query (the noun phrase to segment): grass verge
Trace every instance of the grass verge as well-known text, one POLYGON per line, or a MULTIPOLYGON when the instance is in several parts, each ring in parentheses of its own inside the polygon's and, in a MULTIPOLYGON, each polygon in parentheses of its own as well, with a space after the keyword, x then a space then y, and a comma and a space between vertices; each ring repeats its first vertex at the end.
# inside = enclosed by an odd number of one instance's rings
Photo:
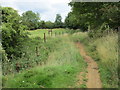
POLYGON ((80 42, 84 44, 86 50, 91 57, 96 61, 97 61, 97 62, 99 66, 99 70, 102 82, 103 89, 104 88, 118 88, 118 80, 119 82, 118 75, 118 34, 116 33, 111 33, 108 35, 100 38, 94 39, 90 39, 87 34, 88 33, 77 33, 79 34, 72 35, 71 38, 74 42, 80 42))

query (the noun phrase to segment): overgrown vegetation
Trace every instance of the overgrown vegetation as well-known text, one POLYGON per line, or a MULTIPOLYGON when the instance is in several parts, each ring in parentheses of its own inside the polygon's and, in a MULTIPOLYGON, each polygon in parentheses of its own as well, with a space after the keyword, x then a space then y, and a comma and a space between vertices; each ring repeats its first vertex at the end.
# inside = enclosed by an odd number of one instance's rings
POLYGON ((118 88, 118 67, 119 69, 118 64, 118 35, 119 34, 115 33, 112 32, 107 35, 107 36, 95 39, 95 38, 93 39, 89 38, 87 34, 88 33, 79 33, 74 35, 71 39, 76 42, 80 42, 84 44, 86 48, 86 51, 88 51, 88 54, 93 57, 94 60, 97 61, 98 65, 99 65, 99 69, 102 82, 103 87, 106 88, 118 88))
POLYGON ((109 88, 109 87, 113 87, 117 88, 118 86, 118 80, 119 82, 118 77, 118 34, 116 33, 111 33, 105 37, 100 38, 96 40, 93 44, 95 47, 96 45, 96 50, 99 56, 98 58, 100 59, 99 65, 101 74, 102 81, 104 82, 103 86, 109 88))
POLYGON ((7 75, 5 74, 7 74, 16 72, 22 70, 30 68, 34 66, 39 63, 45 62, 46 61, 48 56, 50 52, 54 51, 56 48, 56 44, 60 42, 60 39, 54 39, 56 38, 51 39, 53 38, 47 40, 47 43, 45 43, 42 41, 44 40, 39 37, 35 37, 33 38, 29 38, 25 43, 24 41, 22 45, 23 47, 22 49, 21 47, 22 55, 20 58, 16 57, 13 57, 12 59, 12 63, 9 58, 8 60, 7 58, 4 54, 3 59, 3 74, 7 75), (16 69, 19 68, 19 70, 16 69))
MULTIPOLYGON (((5 76, 3 79, 3 86, 6 87, 19 88, 17 87, 36 88, 59 88, 74 87, 75 85, 76 79, 77 81, 76 76, 77 74, 82 71, 85 70, 86 66, 86 64, 83 59, 80 55, 78 50, 77 49, 74 45, 74 43, 70 41, 68 37, 59 37, 57 38, 53 38, 45 44, 43 46, 48 50, 39 50, 41 51, 40 56, 41 57, 37 58, 38 62, 42 62, 40 61, 44 59, 45 63, 43 64, 39 64, 38 66, 28 70, 20 72, 19 74, 5 76), (47 53, 47 51, 52 50, 52 52, 47 54, 49 54, 49 57, 47 58, 42 58, 43 56, 47 57, 47 55, 43 55, 42 53, 47 53), (55 44, 57 45, 54 45, 55 44)), ((36 55, 35 57, 33 53, 31 54, 30 54, 32 50, 26 50, 29 52, 30 58, 30 65, 32 65, 32 63, 35 63, 36 55), (33 58, 34 60, 34 61, 32 60, 33 58), (32 61, 34 62, 31 62, 32 61)), ((23 59, 22 59, 21 60, 25 60, 23 59)), ((21 61, 23 62, 25 61, 21 61)))
POLYGON ((1 28, 2 32, 1 30, 2 36, 2 46, 6 53, 7 53, 7 57, 10 59, 11 57, 11 60, 14 56, 17 57, 21 57, 22 52, 21 50, 23 42, 27 39, 27 35, 25 31, 25 26, 21 23, 20 22, 20 17, 16 10, 12 9, 14 8, 6 7, 1 7, 2 11, 2 26, 1 28))
MULTIPOLYGON (((84 44, 89 55, 98 63, 103 87, 108 88, 118 88, 118 70, 120 70, 118 66, 118 30, 120 19, 119 17, 120 11, 119 7, 120 3, 112 2, 100 2, 102 3, 94 2, 70 2, 69 4, 72 8, 65 20, 65 22, 62 22, 62 18, 60 14, 57 14, 56 17, 55 22, 47 21, 40 20, 39 14, 32 11, 26 11, 20 16, 17 11, 10 7, 0 7, 2 11, 2 20, 1 27, 2 41, 0 37, 0 41, 2 42, 2 46, 0 46, 0 55, 2 55, 2 59, 3 81, 3 87, 16 87, 45 88, 43 87, 51 88, 55 88, 62 87, 60 88, 73 87, 85 87, 85 85, 81 86, 75 86, 76 78, 75 78, 77 74, 86 68, 86 64, 83 60, 83 58, 79 55, 79 51, 75 47, 73 42, 80 42, 84 44), (43 40, 45 32, 47 40, 46 44, 43 40), (68 29, 61 29, 66 27, 68 29), (69 34, 63 34, 67 32, 69 34), (55 29, 59 27, 60 29, 55 29), (52 34, 51 32, 52 29, 52 34)), ((83 80, 86 81, 86 79, 83 80)))

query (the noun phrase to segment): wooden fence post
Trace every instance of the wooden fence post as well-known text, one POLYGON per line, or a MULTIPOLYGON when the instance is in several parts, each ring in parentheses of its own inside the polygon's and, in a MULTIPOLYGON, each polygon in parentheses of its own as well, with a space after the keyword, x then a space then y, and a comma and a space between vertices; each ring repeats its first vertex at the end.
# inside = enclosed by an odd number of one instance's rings
POLYGON ((44 42, 46 42, 46 36, 44 32, 44 42))
POLYGON ((36 49, 36 56, 39 56, 39 51, 37 46, 36 49))

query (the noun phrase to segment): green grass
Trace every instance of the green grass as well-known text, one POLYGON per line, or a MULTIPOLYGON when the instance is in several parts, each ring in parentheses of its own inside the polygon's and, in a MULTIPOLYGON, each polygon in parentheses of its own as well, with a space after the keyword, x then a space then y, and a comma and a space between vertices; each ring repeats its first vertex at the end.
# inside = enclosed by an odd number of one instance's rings
MULTIPOLYGON (((80 54, 78 49, 76 48, 74 44, 68 37, 64 36, 65 37, 59 36, 59 37, 48 39, 47 43, 40 43, 40 40, 33 39, 29 44, 32 46, 27 48, 25 47, 28 50, 29 60, 30 65, 33 65, 32 68, 25 70, 23 70, 19 73, 7 75, 3 77, 3 87, 10 88, 19 88, 17 87, 24 88, 22 87, 29 88, 44 88, 42 87, 49 88, 61 88, 74 87, 76 83, 76 77, 78 73, 83 71, 86 67, 87 66, 80 54), (36 57, 33 50, 34 50, 35 45, 37 46, 42 45, 42 48, 38 51, 40 51, 40 56, 36 57), (34 64, 37 59, 38 62, 45 61, 45 63, 41 65, 42 64, 38 64, 36 67, 36 64, 34 64), (43 57, 45 58, 42 58, 43 57)), ((26 60, 22 58, 21 59, 22 63, 28 60, 26 60)), ((28 43, 27 44, 28 46, 28 43)))
POLYGON ((96 40, 94 43, 96 45, 96 49, 98 53, 100 59, 99 63, 101 75, 101 78, 104 83, 103 86, 109 88, 109 87, 116 88, 118 87, 118 34, 116 33, 113 34, 113 33, 110 34, 105 37, 103 37, 101 38, 96 40))
MULTIPOLYGON (((86 85, 84 84, 80 86, 76 86, 77 78, 76 79, 77 74, 81 72, 86 69, 87 66, 83 59, 80 55, 78 49, 75 47, 74 42, 80 42, 84 44, 86 52, 97 62, 99 66, 99 70, 102 82, 103 87, 106 88, 117 88, 118 86, 117 67, 118 69, 118 38, 116 33, 112 33, 106 36, 99 38, 93 39, 89 38, 87 33, 82 33, 82 32, 70 34, 71 35, 59 35, 55 37, 53 33, 53 37, 51 37, 47 36, 47 41, 45 44, 43 41, 43 33, 49 33, 45 30, 36 30, 34 31, 29 31, 30 33, 29 38, 30 39, 23 43, 24 48, 22 50, 24 53, 22 57, 20 58, 13 58, 14 62, 10 63, 6 58, 6 63, 4 63, 3 68, 3 72, 8 75, 2 77, 3 81, 3 87, 18 88, 18 87, 35 88, 58 88, 77 87, 86 88, 86 85), (16 73, 15 66, 16 63, 19 63, 21 67, 20 69, 20 73, 16 73), (38 50, 36 52, 36 48, 37 46, 38 50)), ((59 32, 63 31, 64 32, 68 32, 68 30, 62 29, 53 29, 54 34, 55 32, 59 34, 59 32)), ((87 80, 84 76, 84 81, 86 82, 87 80)))
POLYGON ((39 64, 44 63, 45 63, 49 55, 49 53, 53 52, 57 47, 57 43, 58 45, 61 41, 61 39, 59 38, 49 38, 45 44, 42 39, 38 38, 31 38, 29 39, 25 42, 23 44, 24 48, 22 48, 23 54, 21 58, 14 58, 12 59, 12 63, 7 61, 10 61, 6 59, 4 63, 3 64, 3 74, 17 73, 16 72, 16 64, 17 62, 20 66, 20 71, 22 71, 22 70, 31 68, 39 64), (37 46, 38 50, 36 52, 36 48, 37 46))
POLYGON ((92 39, 94 38, 89 38, 87 34, 88 33, 80 33, 76 34, 72 36, 71 35, 71 39, 75 42, 80 42, 84 44, 85 48, 85 49, 88 53, 86 54, 89 54, 96 62, 97 60, 97 62, 99 66, 99 70, 102 82, 102 86, 105 88, 118 88, 118 34, 116 33, 111 33, 108 35, 100 38, 92 39))
MULTIPOLYGON (((48 31, 51 30, 51 29, 36 29, 38 30, 34 30, 28 31, 30 35, 28 36, 31 38, 40 37, 42 40, 44 37, 44 33, 46 33, 46 37, 50 37, 51 35, 51 34, 48 34, 48 31)), ((55 32, 56 34, 57 35, 62 34, 62 31, 64 33, 68 30, 64 29, 60 28, 61 29, 52 29, 52 32, 52 36, 55 36, 55 32)))
MULTIPOLYGON (((47 31, 43 29, 42 31, 42 29, 40 30, 28 31, 31 32, 30 36, 28 37, 31 37, 24 42, 23 43, 23 48, 21 48, 21 49, 23 53, 22 57, 19 58, 13 57, 12 62, 8 62, 11 61, 7 59, 5 54, 2 50, 4 60, 3 67, 3 73, 4 75, 12 73, 16 73, 16 64, 19 64, 20 68, 20 72, 22 70, 31 68, 39 64, 45 63, 49 55, 49 53, 53 52, 57 47, 56 45, 60 43, 61 42, 61 38, 59 38, 63 35, 59 35, 55 37, 47 37, 47 41, 48 42, 44 43, 43 38, 41 38, 36 35, 38 35, 38 31, 42 36, 45 31, 47 34, 47 31), (37 51, 36 49, 37 47, 37 51)), ((54 32, 64 31, 65 33, 65 29, 53 29, 53 33, 54 32)))

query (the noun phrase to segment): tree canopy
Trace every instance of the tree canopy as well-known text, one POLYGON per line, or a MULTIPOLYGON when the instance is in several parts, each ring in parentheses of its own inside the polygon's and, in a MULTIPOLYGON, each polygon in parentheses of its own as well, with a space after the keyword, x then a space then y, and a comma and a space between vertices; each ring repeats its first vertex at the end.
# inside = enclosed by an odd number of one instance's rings
POLYGON ((37 13, 32 12, 34 11, 27 11, 23 13, 22 16, 22 20, 23 24, 27 26, 29 30, 30 29, 37 29, 38 27, 38 23, 40 19, 39 14, 37 13))
POLYGON ((25 32, 25 27, 21 22, 21 18, 17 11, 10 7, 1 7, 2 9, 2 45, 4 49, 8 55, 9 58, 12 58, 12 55, 16 56, 20 56, 21 50, 20 48, 22 48, 22 42, 27 35, 25 32))
POLYGON ((72 28, 75 29, 79 28, 83 31, 91 30, 93 32, 101 32, 101 33, 107 29, 112 28, 110 29, 114 29, 118 27, 119 27, 120 17, 119 18, 120 12, 120 8, 119 10, 120 3, 114 2, 70 2, 69 4, 72 8, 72 10, 68 15, 65 20, 65 23, 68 28, 72 28))
POLYGON ((54 24, 55 22, 55 27, 58 28, 60 27, 61 28, 63 24, 62 22, 62 18, 60 14, 56 14, 56 18, 54 24))

